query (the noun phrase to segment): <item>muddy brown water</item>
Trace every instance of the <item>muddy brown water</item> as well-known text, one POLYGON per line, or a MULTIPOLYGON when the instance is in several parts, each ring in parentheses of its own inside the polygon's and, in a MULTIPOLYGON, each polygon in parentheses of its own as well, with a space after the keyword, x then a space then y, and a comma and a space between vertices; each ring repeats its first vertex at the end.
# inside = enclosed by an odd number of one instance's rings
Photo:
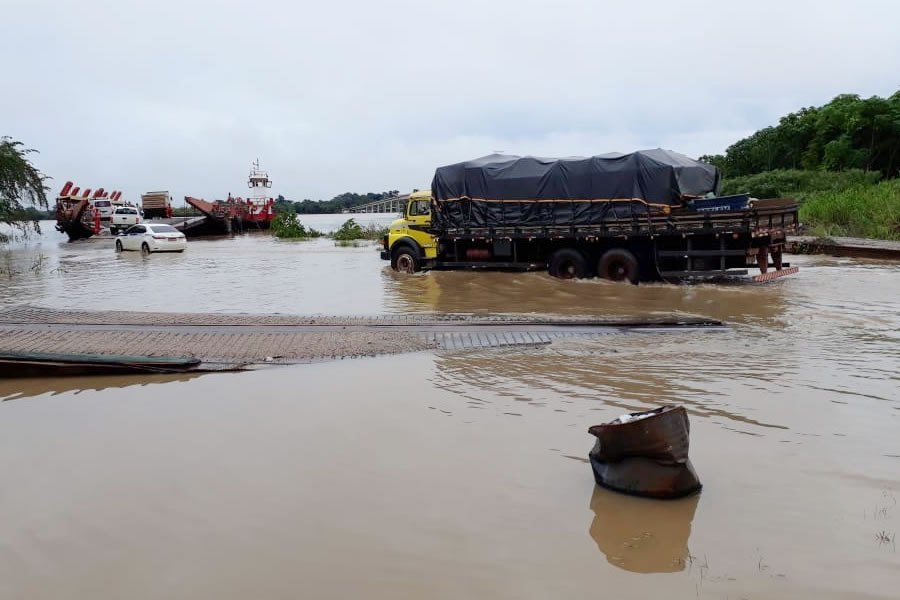
POLYGON ((192 242, 184 256, 117 256, 100 241, 69 245, 48 239, 9 252, 20 273, 0 283, 0 303, 57 307, 325 314, 386 314, 412 312, 558 314, 634 318, 688 315, 726 320, 728 331, 645 332, 560 340, 544 347, 471 350, 341 361, 236 374, 1 382, 0 407, 0 598, 475 598, 897 598, 900 588, 900 506, 900 264, 792 256, 801 274, 761 286, 637 286, 557 281, 537 273, 434 273, 404 277, 386 270, 372 247, 338 248, 327 242, 280 243, 262 236, 192 242), (692 423, 691 456, 705 486, 701 495, 675 502, 644 501, 595 488, 586 459, 592 443, 587 426, 668 401, 687 406, 692 423), (45 268, 27 270, 42 255, 45 268))

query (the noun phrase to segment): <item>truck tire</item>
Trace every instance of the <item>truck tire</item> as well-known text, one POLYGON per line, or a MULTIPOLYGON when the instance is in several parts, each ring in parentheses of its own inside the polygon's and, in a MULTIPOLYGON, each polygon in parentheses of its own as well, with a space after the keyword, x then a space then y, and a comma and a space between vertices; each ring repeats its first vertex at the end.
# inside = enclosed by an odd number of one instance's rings
POLYGON ((394 249, 392 253, 391 264, 392 268, 398 272, 413 273, 419 271, 420 267, 419 262, 414 251, 411 247, 405 245, 394 249))
POLYGON ((630 251, 619 248, 615 248, 605 252, 598 261, 597 272, 598 277, 614 281, 628 281, 635 285, 639 282, 639 275, 640 271, 637 259, 630 251))
POLYGON ((588 269, 587 262, 582 254, 577 250, 570 248, 564 248, 555 252, 550 259, 548 268, 548 272, 551 276, 564 279, 585 278, 588 274, 588 269))

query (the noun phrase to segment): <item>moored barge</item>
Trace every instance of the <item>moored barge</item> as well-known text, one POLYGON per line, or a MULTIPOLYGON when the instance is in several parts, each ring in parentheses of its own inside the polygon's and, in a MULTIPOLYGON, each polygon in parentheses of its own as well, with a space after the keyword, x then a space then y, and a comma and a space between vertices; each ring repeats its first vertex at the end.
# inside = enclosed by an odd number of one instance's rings
POLYGON ((200 211, 206 218, 207 229, 212 233, 226 234, 254 230, 268 230, 275 217, 274 199, 267 197, 272 182, 267 172, 261 170, 258 159, 252 165, 248 180, 249 194, 248 198, 232 197, 230 192, 226 200, 207 201, 203 199, 187 196, 185 202, 200 211))

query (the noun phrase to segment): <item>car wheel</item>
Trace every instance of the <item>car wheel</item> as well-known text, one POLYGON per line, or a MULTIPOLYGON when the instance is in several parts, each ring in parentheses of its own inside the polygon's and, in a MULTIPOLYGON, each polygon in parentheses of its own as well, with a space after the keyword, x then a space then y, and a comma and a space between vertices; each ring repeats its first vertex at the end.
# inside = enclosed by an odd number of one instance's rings
POLYGON ((116 240, 115 247, 115 251, 120 254, 123 250, 123 246, 121 240, 116 240))
POLYGON ((639 280, 639 264, 636 257, 630 251, 620 248, 616 248, 607 251, 603 254, 598 262, 597 271, 598 276, 602 278, 614 281, 628 281, 636 285, 639 280))
POLYGON ((585 278, 588 274, 587 262, 580 251, 570 248, 564 248, 555 252, 551 257, 549 262, 548 271, 551 276, 564 279, 585 278))
POLYGON ((141 251, 144 256, 149 255, 151 251, 149 245, 145 242, 143 242, 141 247, 141 251))

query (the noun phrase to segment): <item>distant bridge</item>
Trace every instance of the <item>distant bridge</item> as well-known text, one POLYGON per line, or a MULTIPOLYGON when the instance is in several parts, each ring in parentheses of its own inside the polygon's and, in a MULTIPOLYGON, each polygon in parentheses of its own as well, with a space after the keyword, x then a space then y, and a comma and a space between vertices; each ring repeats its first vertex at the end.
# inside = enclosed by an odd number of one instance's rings
POLYGON ((351 208, 343 209, 342 213, 399 213, 403 212, 410 195, 408 194, 403 194, 398 196, 393 196, 369 203, 352 207, 351 208))

